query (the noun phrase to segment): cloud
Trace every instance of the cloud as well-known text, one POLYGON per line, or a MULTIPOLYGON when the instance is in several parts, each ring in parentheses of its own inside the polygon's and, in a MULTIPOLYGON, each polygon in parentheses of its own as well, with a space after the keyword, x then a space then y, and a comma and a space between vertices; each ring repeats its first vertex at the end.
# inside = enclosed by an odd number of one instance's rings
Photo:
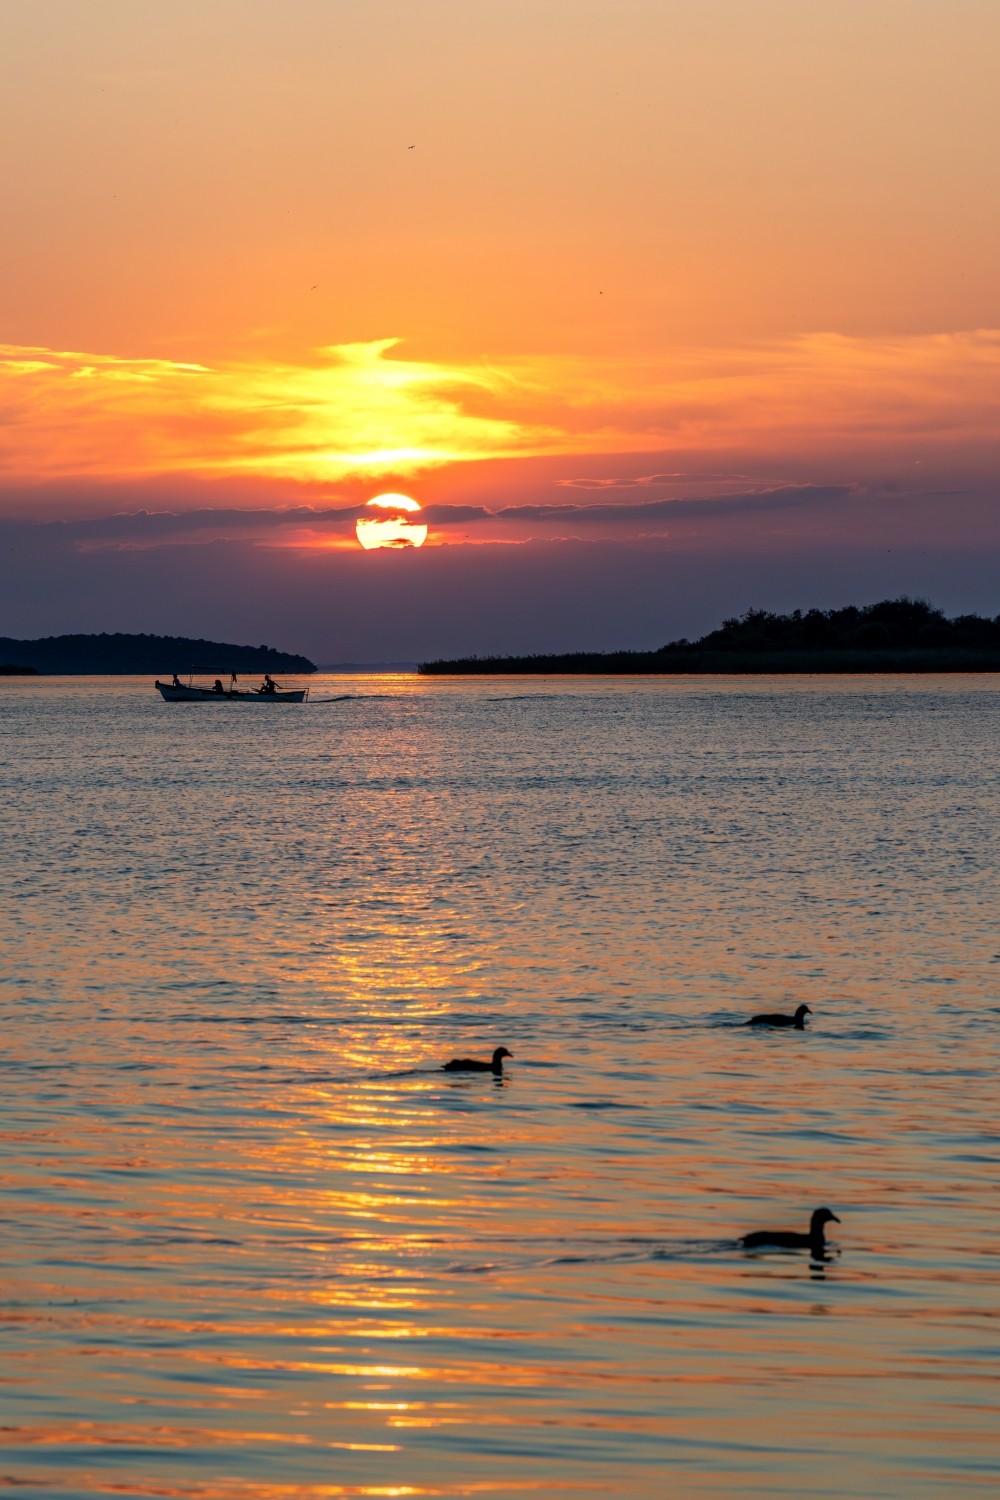
MULTIPOLYGON (((325 347, 303 361, 234 361, 212 365, 0 345, 0 488, 23 493, 24 484, 152 480, 158 476, 329 484, 374 475, 403 476, 481 460, 655 453, 667 457, 713 454, 724 462, 713 480, 740 484, 740 474, 725 475, 725 459, 810 456, 849 451, 866 460, 895 458, 998 462, 996 393, 1000 380, 1000 332, 988 330, 901 338, 865 338, 828 334, 730 349, 672 349, 657 360, 541 355, 459 365, 403 358, 394 339, 325 347)), ((687 484, 682 468, 622 478, 560 478, 561 487, 599 492, 687 484)))
POLYGON ((319 508, 303 506, 268 509, 213 508, 190 511, 141 511, 80 519, 49 521, 38 525, 56 541, 62 540, 84 547, 131 544, 148 545, 262 538, 273 532, 302 530, 353 533, 356 520, 364 508, 356 505, 319 508))
POLYGON ((807 505, 827 505, 843 498, 850 492, 846 486, 787 485, 772 489, 731 494, 714 498, 675 498, 628 504, 565 504, 537 505, 523 504, 506 507, 497 513, 497 519, 519 522, 530 521, 560 522, 571 521, 578 524, 628 526, 634 523, 665 522, 682 517, 704 519, 757 512, 794 509, 807 505))
POLYGON ((683 482, 698 484, 747 481, 748 476, 744 474, 721 474, 672 471, 629 477, 593 477, 561 478, 554 481, 558 487, 588 491, 616 491, 650 487, 654 485, 683 482))
POLYGON ((486 368, 461 369, 387 356, 397 341, 392 339, 323 348, 307 363, 232 363, 220 367, 0 345, 0 406, 5 414, 0 445, 0 477, 54 481, 68 476, 116 478, 165 474, 275 476, 304 481, 330 481, 355 473, 405 473, 440 464, 501 454, 541 440, 498 412, 480 415, 471 410, 471 391, 504 384, 502 378, 486 368))
MULTIPOLYGON (((523 503, 492 508, 482 505, 428 505, 419 515, 441 542, 457 531, 488 529, 491 539, 552 538, 553 528, 560 534, 600 535, 624 540, 665 531, 677 520, 711 522, 729 517, 832 507, 853 492, 847 486, 787 485, 766 489, 731 493, 712 498, 702 497, 663 499, 632 503, 523 503)), ((81 551, 200 544, 216 541, 246 541, 266 545, 312 547, 340 539, 354 545, 356 520, 367 512, 361 503, 321 507, 304 505, 270 508, 215 507, 189 511, 142 511, 22 524, 56 546, 67 545, 81 551)))

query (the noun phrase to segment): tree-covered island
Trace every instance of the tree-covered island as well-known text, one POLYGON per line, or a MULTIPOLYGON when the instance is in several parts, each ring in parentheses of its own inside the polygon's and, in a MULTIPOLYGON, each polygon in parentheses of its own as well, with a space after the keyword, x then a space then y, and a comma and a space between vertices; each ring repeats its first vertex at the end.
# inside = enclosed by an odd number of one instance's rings
POLYGON ((250 646, 181 637, 146 634, 65 634, 33 640, 0 637, 0 661, 4 661, 2 675, 107 675, 193 673, 257 673, 308 674, 316 671, 315 665, 304 656, 280 651, 266 645, 250 646))
POLYGON ((581 652, 555 655, 479 656, 422 663, 417 670, 424 675, 553 674, 755 674, 794 673, 1000 672, 1000 615, 991 620, 972 613, 951 619, 925 601, 903 597, 864 606, 850 606, 833 610, 798 610, 783 615, 756 608, 724 621, 721 627, 693 642, 682 638, 650 651, 581 652))

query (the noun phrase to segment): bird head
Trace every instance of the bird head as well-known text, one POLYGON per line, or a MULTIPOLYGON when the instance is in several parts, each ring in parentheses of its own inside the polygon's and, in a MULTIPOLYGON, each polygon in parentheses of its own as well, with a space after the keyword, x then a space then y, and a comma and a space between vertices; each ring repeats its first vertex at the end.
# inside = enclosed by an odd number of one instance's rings
POLYGON ((827 1207, 822 1207, 813 1212, 811 1220, 811 1226, 813 1231, 821 1230, 826 1223, 831 1222, 841 1222, 837 1216, 827 1207))
POLYGON ((512 1054, 504 1047, 498 1047, 493 1054, 493 1063, 496 1064, 500 1062, 504 1057, 512 1057, 512 1054))

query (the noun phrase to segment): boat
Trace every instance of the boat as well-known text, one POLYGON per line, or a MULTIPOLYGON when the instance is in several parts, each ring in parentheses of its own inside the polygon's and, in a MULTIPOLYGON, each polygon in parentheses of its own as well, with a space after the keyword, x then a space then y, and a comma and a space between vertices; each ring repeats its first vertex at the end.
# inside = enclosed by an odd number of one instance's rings
POLYGON ((164 683, 157 679, 154 685, 165 702, 204 702, 301 703, 307 699, 309 689, 281 689, 266 676, 261 688, 254 690, 240 690, 233 686, 222 688, 220 679, 216 679, 218 685, 210 688, 195 686, 190 682, 186 685, 180 683, 175 676, 173 683, 164 683))

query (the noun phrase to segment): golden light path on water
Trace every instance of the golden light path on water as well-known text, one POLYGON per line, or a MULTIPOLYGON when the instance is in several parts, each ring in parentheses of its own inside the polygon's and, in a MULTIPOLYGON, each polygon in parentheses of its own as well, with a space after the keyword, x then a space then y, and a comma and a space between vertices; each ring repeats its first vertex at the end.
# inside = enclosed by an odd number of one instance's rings
POLYGON ((244 1500, 343 1495, 946 1496, 995 1492, 997 1051, 995 907, 999 688, 986 679, 457 682, 358 678, 350 701, 295 709, 189 711, 154 702, 148 682, 22 681, 0 687, 6 834, 0 889, 9 940, 0 974, 0 1331, 0 1471, 8 1488, 42 1494, 244 1500), (820 1202, 837 1211, 832 1258, 742 1252, 735 1236, 773 1223, 798 1228, 820 1202), (814 1011, 808 1031, 761 1035, 738 1024, 757 1009, 791 1009, 802 998, 814 1011), (501 1041, 515 1054, 502 1079, 440 1072, 450 1055, 486 1056, 501 1041))

